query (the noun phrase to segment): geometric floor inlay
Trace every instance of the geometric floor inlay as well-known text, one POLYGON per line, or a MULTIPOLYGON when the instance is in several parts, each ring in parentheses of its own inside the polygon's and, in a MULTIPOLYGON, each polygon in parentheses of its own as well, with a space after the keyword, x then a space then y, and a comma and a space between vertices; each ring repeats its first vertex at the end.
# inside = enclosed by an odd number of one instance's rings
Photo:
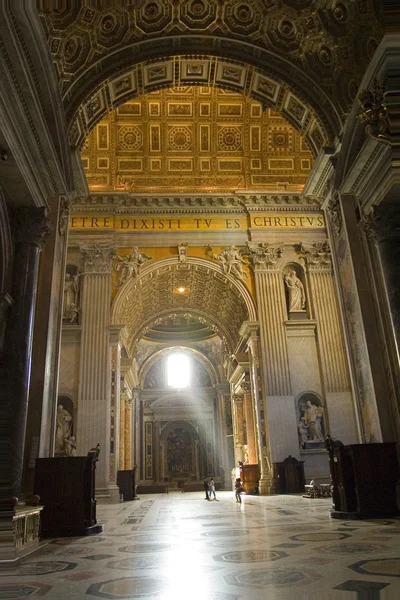
POLYGON ((344 543, 342 544, 332 545, 326 546, 322 546, 312 549, 315 551, 320 552, 324 552, 330 554, 350 555, 355 554, 367 554, 385 551, 388 550, 388 547, 382 545, 362 543, 344 543))
POLYGON ((380 597, 379 591, 390 585, 386 583, 355 580, 349 580, 339 585, 334 587, 333 589, 343 590, 353 592, 357 592, 357 594, 360 599, 364 597, 369 600, 374 600, 380 597))
POLYGON ((145 553, 160 552, 175 549, 171 544, 159 543, 161 544, 153 543, 147 544, 141 544, 128 546, 119 548, 118 552, 135 553, 145 553))
POLYGON ((225 581, 230 585, 234 585, 259 589, 263 589, 266 585, 272 585, 276 587, 286 587, 296 585, 306 585, 315 581, 320 578, 320 575, 298 568, 275 568, 265 569, 258 571, 254 570, 235 573, 224 576, 225 581))
POLYGON ((147 598, 159 593, 168 586, 168 580, 161 578, 154 579, 142 577, 130 577, 128 578, 120 578, 102 582, 91 585, 85 593, 91 595, 98 597, 114 600, 118 600, 124 598, 147 598))
POLYGON ((396 557, 397 558, 388 558, 372 559, 362 560, 347 567, 359 573, 370 575, 377 575, 395 577, 400 577, 400 558, 396 557))
POLYGON ((116 569, 128 570, 151 569, 158 569, 167 564, 168 557, 149 557, 128 558, 115 560, 108 563, 105 565, 109 568, 116 569))
POLYGON ((317 532, 316 533, 310 532, 311 533, 297 534, 299 535, 290 536, 289 539, 296 541, 312 542, 325 541, 332 541, 345 539, 351 537, 351 536, 345 533, 317 532))
POLYGON ((258 562, 275 561, 285 557, 289 556, 287 553, 283 552, 263 550, 243 550, 241 551, 230 552, 214 556, 213 557, 214 560, 222 562, 235 563, 245 563, 258 562))
POLYGON ((4 599, 21 598, 33 596, 42 596, 46 594, 51 588, 51 586, 39 583, 33 582, 25 582, 23 583, 12 583, 0 584, 0 598, 4 599))
POLYGON ((23 563, 18 567, 17 574, 22 576, 31 575, 41 575, 54 573, 64 571, 70 570, 74 569, 77 565, 77 563, 68 562, 62 561, 44 561, 42 562, 23 563))

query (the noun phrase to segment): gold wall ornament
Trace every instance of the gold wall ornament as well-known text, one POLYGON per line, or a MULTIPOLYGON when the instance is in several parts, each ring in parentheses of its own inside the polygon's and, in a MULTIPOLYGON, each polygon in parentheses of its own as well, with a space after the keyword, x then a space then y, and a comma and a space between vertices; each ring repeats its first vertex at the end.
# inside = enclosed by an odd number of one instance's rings
POLYGON ((384 84, 375 79, 371 90, 362 90, 358 97, 360 108, 358 114, 359 121, 364 124, 367 135, 384 143, 389 144, 391 143, 388 108, 385 101, 384 84))

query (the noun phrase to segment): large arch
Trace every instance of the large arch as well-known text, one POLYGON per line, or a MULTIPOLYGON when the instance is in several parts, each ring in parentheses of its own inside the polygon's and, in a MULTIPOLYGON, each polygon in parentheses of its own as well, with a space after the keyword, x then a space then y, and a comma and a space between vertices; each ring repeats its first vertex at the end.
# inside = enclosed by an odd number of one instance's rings
MULTIPOLYGON (((316 8, 311 0, 294 1, 230 0, 223 2, 216 0, 143 0, 133 9, 123 6, 98 9, 79 7, 66 8, 56 13, 43 10, 43 22, 49 38, 49 47, 60 76, 60 85, 69 126, 74 125, 71 138, 79 141, 76 116, 80 106, 97 107, 96 93, 103 87, 105 100, 112 103, 120 93, 124 95, 126 83, 121 83, 114 91, 107 84, 111 78, 120 77, 141 62, 171 60, 173 69, 170 75, 176 85, 185 80, 193 85, 205 85, 221 76, 220 59, 228 63, 229 75, 225 84, 249 94, 257 90, 251 86, 255 68, 261 76, 270 79, 258 91, 268 106, 271 101, 271 86, 282 91, 285 87, 304 104, 309 111, 314 111, 323 129, 314 138, 317 148, 330 144, 341 129, 341 118, 354 100, 365 65, 372 56, 381 35, 379 9, 374 3, 357 0, 351 3, 322 3, 316 8), (211 56, 209 72, 197 66, 186 73, 180 67, 185 60, 198 61, 211 56), (245 66, 246 74, 244 79, 238 69, 239 65, 245 66)), ((163 85, 160 70, 158 80, 154 85, 163 85)), ((138 85, 146 84, 146 79, 137 78, 138 85)), ((280 111, 285 106, 278 102, 280 111)))
POLYGON ((125 324, 125 330, 123 334, 126 347, 131 353, 135 344, 160 316, 170 314, 191 314, 209 324, 220 336, 230 351, 234 352, 239 340, 239 330, 242 323, 247 320, 256 321, 257 311, 252 297, 246 286, 231 275, 223 273, 222 268, 217 262, 189 256, 183 265, 177 256, 148 263, 141 272, 139 277, 131 279, 124 284, 113 302, 110 321, 114 324, 125 324), (181 285, 188 292, 180 294, 176 291, 181 285))

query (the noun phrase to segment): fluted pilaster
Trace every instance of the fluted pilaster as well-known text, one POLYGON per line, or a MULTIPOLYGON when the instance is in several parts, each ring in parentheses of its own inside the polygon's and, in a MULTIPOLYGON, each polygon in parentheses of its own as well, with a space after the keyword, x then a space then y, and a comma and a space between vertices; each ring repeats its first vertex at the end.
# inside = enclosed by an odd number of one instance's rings
POLYGON ((125 409, 126 405, 125 403, 126 397, 126 393, 123 389, 120 393, 120 425, 119 448, 119 465, 121 470, 125 469, 125 430, 126 432, 125 423, 125 409))
POLYGON ((102 445, 96 473, 96 485, 98 489, 107 492, 109 484, 110 449, 110 431, 111 355, 109 325, 111 290, 111 263, 114 252, 113 247, 94 244, 81 247, 83 259, 81 306, 81 345, 77 426, 77 449, 79 454, 84 454, 98 443, 102 445))
POLYGON ((241 382, 241 387, 243 391, 244 415, 246 422, 247 438, 248 456, 248 460, 250 464, 256 464, 257 462, 256 440, 254 422, 255 422, 254 415, 254 411, 251 392, 251 385, 249 381, 241 382))
POLYGON ((125 399, 125 416, 124 423, 125 429, 124 440, 125 444, 124 457, 124 469, 127 470, 132 469, 132 400, 128 395, 125 399))

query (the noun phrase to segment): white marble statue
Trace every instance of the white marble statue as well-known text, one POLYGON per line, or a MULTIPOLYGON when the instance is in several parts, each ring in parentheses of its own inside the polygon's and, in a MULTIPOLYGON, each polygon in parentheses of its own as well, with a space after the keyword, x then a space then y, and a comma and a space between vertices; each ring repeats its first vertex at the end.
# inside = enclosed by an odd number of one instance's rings
POLYGON ((289 312, 296 311, 300 311, 305 309, 305 301, 306 303, 304 288, 303 284, 297 276, 294 269, 290 269, 284 277, 285 284, 288 290, 289 298, 289 312))
POLYGON ((239 250, 235 245, 231 245, 223 250, 219 254, 215 254, 210 246, 207 246, 207 250, 206 253, 209 257, 219 261, 222 267, 224 273, 232 275, 243 281, 247 281, 247 273, 243 270, 243 266, 246 262, 241 255, 239 250))
POLYGON ((305 418, 301 416, 298 426, 298 431, 300 447, 302 449, 306 448, 305 447, 305 443, 308 441, 309 437, 309 429, 305 422, 305 418))
POLYGON ((56 425, 55 448, 55 454, 66 454, 65 440, 71 438, 71 428, 72 416, 61 404, 57 406, 56 425))
POLYGON ((117 255, 116 258, 115 270, 121 273, 120 274, 118 281, 115 285, 118 287, 122 286, 126 281, 132 277, 137 277, 140 273, 142 267, 151 257, 146 254, 139 251, 138 247, 134 247, 131 254, 128 256, 121 256, 117 255))
POLYGON ((73 276, 68 272, 65 274, 64 287, 63 312, 63 318, 71 318, 70 313, 71 307, 77 307, 78 281, 79 275, 73 276))
POLYGON ((322 441, 323 439, 322 431, 320 429, 320 425, 318 424, 318 420, 320 417, 320 407, 313 404, 309 401, 307 401, 307 406, 304 415, 304 423, 308 426, 309 434, 309 441, 322 441))
POLYGON ((70 436, 69 438, 65 438, 64 441, 64 449, 65 455, 70 457, 74 457, 77 455, 76 448, 76 441, 74 436, 70 436))

